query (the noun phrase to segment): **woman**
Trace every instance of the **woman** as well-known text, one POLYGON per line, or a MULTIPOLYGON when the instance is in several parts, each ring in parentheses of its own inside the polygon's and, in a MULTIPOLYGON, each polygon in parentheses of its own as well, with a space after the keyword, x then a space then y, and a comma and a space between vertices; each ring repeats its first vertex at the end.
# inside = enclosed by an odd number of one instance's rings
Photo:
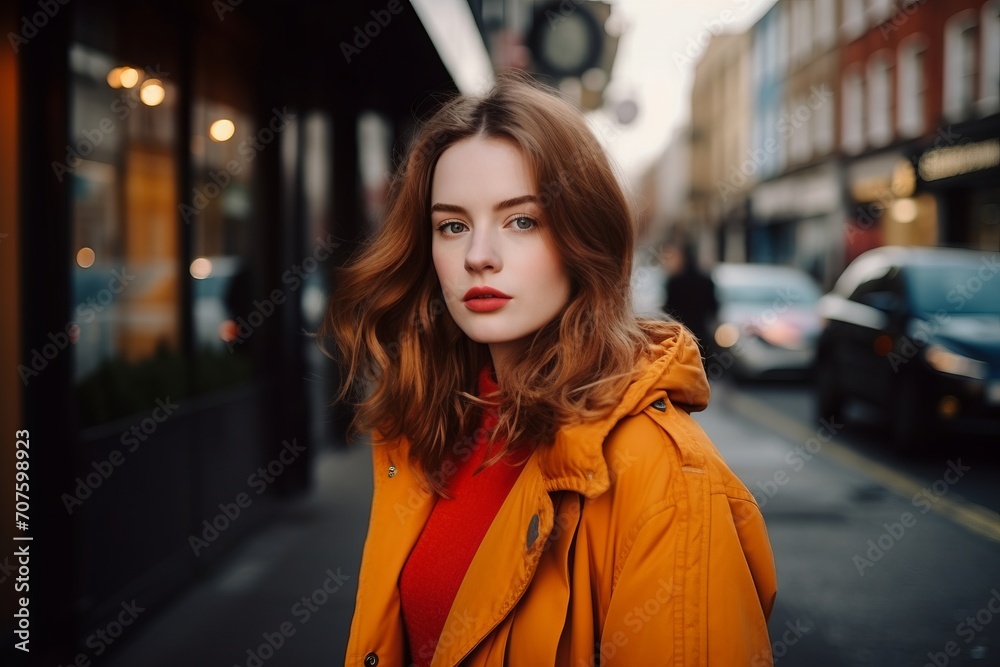
POLYGON ((420 130, 391 185, 387 215, 374 240, 342 274, 320 334, 332 338, 346 369, 345 388, 361 379, 369 391, 358 406, 359 426, 373 432, 374 493, 346 665, 755 665, 772 664, 766 625, 775 594, 773 560, 761 515, 754 500, 688 413, 705 407, 710 392, 696 342, 677 324, 633 317, 629 289, 634 230, 632 214, 606 156, 579 113, 559 97, 517 77, 505 76, 482 98, 459 97, 444 105, 420 130))

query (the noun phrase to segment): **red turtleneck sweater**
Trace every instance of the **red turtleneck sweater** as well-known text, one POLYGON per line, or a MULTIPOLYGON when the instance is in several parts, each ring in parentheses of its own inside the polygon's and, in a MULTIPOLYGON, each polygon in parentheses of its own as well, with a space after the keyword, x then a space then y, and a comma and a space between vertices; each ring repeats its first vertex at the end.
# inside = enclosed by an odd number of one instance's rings
MULTIPOLYGON (((473 476, 473 472, 485 460, 486 438, 475 440, 471 447, 460 447, 451 457, 458 469, 448 482, 449 498, 438 499, 417 542, 404 565, 399 581, 403 617, 409 643, 411 663, 421 667, 429 665, 442 632, 450 608, 471 562, 493 520, 522 469, 502 460, 473 476)), ((478 380, 478 396, 484 396, 497 390, 499 386, 491 379, 492 365, 487 365, 481 370, 478 380)), ((495 409, 484 413, 482 427, 488 432, 497 424, 495 409)))

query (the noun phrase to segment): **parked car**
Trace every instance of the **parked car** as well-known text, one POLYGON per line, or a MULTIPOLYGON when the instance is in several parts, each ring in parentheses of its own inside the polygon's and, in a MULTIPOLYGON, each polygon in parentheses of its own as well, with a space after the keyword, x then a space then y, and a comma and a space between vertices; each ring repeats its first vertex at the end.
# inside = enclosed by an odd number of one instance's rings
POLYGON ((815 356, 815 347, 820 328, 817 306, 821 291, 815 280, 808 274, 796 268, 775 265, 722 263, 716 266, 712 273, 719 308, 714 338, 717 354, 708 363, 728 367, 737 379, 758 378, 770 375, 806 375, 812 367, 815 356))
POLYGON ((859 400, 878 407, 886 419, 893 443, 900 448, 926 443, 934 433, 1000 435, 1000 254, 957 249, 885 247, 865 252, 847 267, 831 293, 822 298, 819 311, 827 323, 819 342, 817 376, 817 405, 820 416, 840 416, 847 401, 859 400))

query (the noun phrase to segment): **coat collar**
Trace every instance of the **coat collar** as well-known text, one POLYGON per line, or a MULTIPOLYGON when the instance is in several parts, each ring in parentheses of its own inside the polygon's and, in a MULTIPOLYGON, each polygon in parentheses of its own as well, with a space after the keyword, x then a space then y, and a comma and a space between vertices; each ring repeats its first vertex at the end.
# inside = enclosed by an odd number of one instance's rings
POLYGON ((650 354, 638 363, 634 372, 634 379, 618 404, 606 417, 593 421, 566 425, 559 430, 551 446, 543 447, 536 452, 547 491, 568 490, 580 493, 589 498, 597 497, 610 487, 610 474, 603 450, 603 443, 610 432, 624 417, 636 414, 658 400, 668 400, 690 412, 702 410, 707 406, 710 392, 697 343, 687 330, 678 328, 677 334, 649 347, 650 354))

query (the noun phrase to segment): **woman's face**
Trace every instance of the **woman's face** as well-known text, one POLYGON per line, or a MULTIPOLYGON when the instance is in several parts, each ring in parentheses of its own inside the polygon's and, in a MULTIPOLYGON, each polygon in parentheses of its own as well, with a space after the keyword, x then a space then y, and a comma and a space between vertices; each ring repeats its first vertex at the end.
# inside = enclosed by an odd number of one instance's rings
POLYGON ((434 171, 431 192, 431 225, 433 262, 450 315, 465 333, 476 342, 489 344, 494 363, 519 349, 528 338, 557 316, 570 297, 570 282, 546 225, 530 166, 514 143, 494 138, 473 137, 460 141, 442 152, 434 171))

